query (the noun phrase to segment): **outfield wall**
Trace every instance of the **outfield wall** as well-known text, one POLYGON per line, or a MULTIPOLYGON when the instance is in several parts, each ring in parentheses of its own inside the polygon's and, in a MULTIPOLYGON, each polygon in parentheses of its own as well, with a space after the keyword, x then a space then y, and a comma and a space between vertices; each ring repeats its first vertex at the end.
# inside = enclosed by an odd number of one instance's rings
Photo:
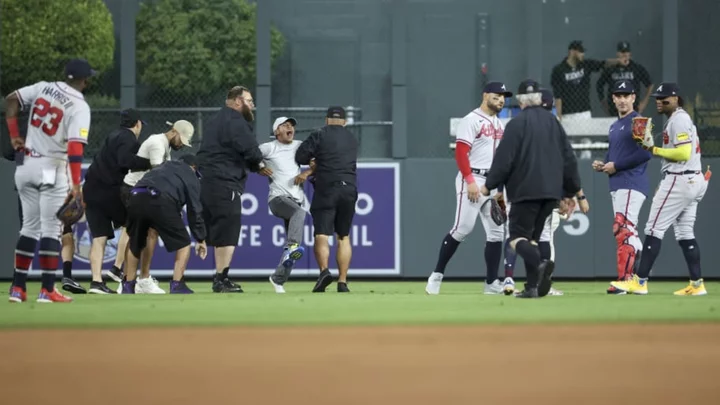
MULTIPOLYGON (((357 276, 425 277, 434 267, 440 242, 453 223, 455 206, 454 188, 455 164, 452 159, 407 159, 403 161, 362 164, 359 170, 360 200, 354 229, 354 249, 353 263, 357 276), (395 197, 399 193, 399 205, 395 197)), ((613 277, 615 270, 614 239, 612 235, 612 212, 606 177, 591 171, 589 160, 580 160, 584 188, 591 203, 591 211, 586 215, 577 212, 570 222, 562 222, 555 235, 557 277, 613 277)), ((254 175, 249 178, 244 204, 247 215, 243 217, 244 230, 233 266, 237 275, 265 277, 276 264, 283 234, 280 224, 266 210, 267 184, 264 179, 254 175)), ((16 194, 13 190, 13 164, 3 160, 0 164, 0 190, 6 190, 0 215, 3 226, 0 232, 0 254, 5 265, 0 267, 0 279, 12 276, 14 243, 19 230, 16 194)), ((715 250, 716 229, 720 228, 720 220, 712 214, 712 208, 720 205, 720 190, 711 182, 707 195, 699 207, 696 233, 702 252, 704 274, 709 277, 719 277, 720 250, 715 250)), ((461 246, 447 269, 447 277, 480 277, 485 275, 483 252, 484 235, 479 220, 475 231, 461 246)), ((686 277, 686 266, 673 234, 669 231, 653 273, 657 276, 686 277)), ((76 228, 77 251, 74 265, 80 275, 87 274, 88 237, 84 223, 76 228)), ((159 248, 152 266, 158 277, 169 273, 173 257, 159 248)), ((191 275, 207 274, 213 266, 211 257, 204 262, 193 258, 190 264, 191 275)), ((296 275, 316 275, 315 263, 310 254, 298 264, 296 275)), ((653 186, 659 182, 659 161, 653 161, 650 169, 653 186)), ((648 199, 641 210, 640 230, 644 229, 651 203, 648 199)), ((107 268, 114 259, 114 242, 110 242, 105 261, 107 268)), ((312 243, 311 221, 308 217, 305 243, 312 243)), ((704 159, 703 163, 720 167, 720 159, 704 159)), ((520 265, 515 273, 524 275, 520 265)))

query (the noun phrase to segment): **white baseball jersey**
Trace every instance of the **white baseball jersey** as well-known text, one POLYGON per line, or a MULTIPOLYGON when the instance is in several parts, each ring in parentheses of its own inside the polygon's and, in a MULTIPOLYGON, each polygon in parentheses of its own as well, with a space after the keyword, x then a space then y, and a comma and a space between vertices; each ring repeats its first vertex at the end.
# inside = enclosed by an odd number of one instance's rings
POLYGON ((479 107, 462 118, 457 127, 456 132, 456 142, 461 142, 469 145, 471 148, 469 155, 470 167, 477 169, 490 169, 495 153, 495 151, 504 133, 504 126, 497 115, 490 116, 485 114, 479 107))
POLYGON ((302 142, 295 140, 289 144, 285 144, 276 140, 262 144, 258 147, 262 153, 264 161, 267 167, 273 171, 271 178, 268 202, 278 196, 288 196, 300 203, 305 203, 305 195, 302 187, 294 184, 295 177, 301 173, 300 167, 295 161, 295 153, 302 142))
POLYGON ((46 82, 42 81, 15 91, 22 108, 31 108, 25 146, 33 155, 67 160, 67 143, 72 140, 86 144, 90 125, 90 109, 84 98, 83 94, 63 82, 46 82))
POLYGON ((691 156, 689 160, 681 162, 673 162, 663 159, 662 171, 676 172, 693 171, 698 171, 702 170, 701 161, 701 152, 696 128, 687 112, 683 108, 678 108, 670 117, 665 124, 663 131, 663 148, 675 148, 687 144, 691 144, 691 156))
MULTIPOLYGON (((166 135, 162 133, 149 136, 141 145, 138 151, 137 156, 148 159, 153 167, 161 164, 167 161, 171 160, 171 153, 169 141, 166 135)), ((124 179, 124 183, 131 186, 135 186, 138 181, 142 179, 146 171, 132 171, 127 173, 124 179)))

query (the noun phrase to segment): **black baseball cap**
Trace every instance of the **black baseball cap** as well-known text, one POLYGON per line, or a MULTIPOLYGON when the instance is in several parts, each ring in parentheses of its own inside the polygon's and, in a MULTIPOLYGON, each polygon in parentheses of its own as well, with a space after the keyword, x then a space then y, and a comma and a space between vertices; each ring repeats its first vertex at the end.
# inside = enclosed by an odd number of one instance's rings
POLYGON ((619 41, 617 45, 617 51, 620 52, 630 52, 630 46, 629 42, 625 41, 619 41))
POLYGON ((651 95, 652 97, 659 98, 663 98, 673 96, 680 96, 680 91, 679 87, 676 83, 670 82, 662 82, 651 95))
POLYGON ((575 40, 571 42, 568 47, 568 50, 576 50, 580 52, 585 52, 585 49, 583 44, 581 40, 575 40))
POLYGON ((540 92, 540 87, 539 83, 532 79, 527 79, 520 83, 517 94, 521 95, 540 92))
POLYGON ((504 83, 500 82, 490 82, 485 85, 483 92, 484 93, 502 94, 505 97, 512 97, 514 93, 508 91, 504 83))
POLYGON ((554 102, 553 97, 551 90, 542 88, 544 89, 540 89, 542 101, 542 107, 548 110, 552 110, 554 102))
POLYGON ((332 106, 328 108, 326 116, 327 118, 344 119, 346 118, 346 114, 344 108, 340 106, 332 106))
POLYGON ((139 111, 132 109, 126 109, 121 112, 121 126, 129 128, 135 126, 138 121, 142 122, 143 125, 147 125, 145 121, 142 120, 139 111))
POLYGON ((633 82, 629 80, 617 80, 613 85, 611 93, 614 94, 635 94, 635 90, 633 82))
POLYGON ((71 79, 81 79, 89 77, 95 76, 96 71, 92 69, 88 61, 84 59, 72 59, 66 64, 65 69, 65 74, 66 78, 71 79))

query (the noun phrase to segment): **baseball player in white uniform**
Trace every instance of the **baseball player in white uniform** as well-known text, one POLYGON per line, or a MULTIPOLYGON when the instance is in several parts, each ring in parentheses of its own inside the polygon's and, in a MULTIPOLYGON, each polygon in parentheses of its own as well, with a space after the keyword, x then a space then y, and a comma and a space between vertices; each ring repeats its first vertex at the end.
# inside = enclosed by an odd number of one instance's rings
POLYGON ((16 246, 14 279, 9 298, 10 302, 23 302, 27 300, 26 286, 27 274, 39 243, 39 260, 42 273, 42 287, 36 301, 42 303, 64 303, 73 301, 53 287, 60 254, 62 225, 56 214, 70 193, 81 198, 81 167, 84 147, 87 142, 90 124, 90 109, 81 92, 87 87, 89 77, 95 74, 86 60, 74 59, 67 63, 65 70, 66 82, 40 82, 18 89, 7 97, 6 117, 12 144, 15 149, 24 151, 24 159, 18 163, 15 174, 15 182, 21 201, 23 213, 22 229, 16 246), (18 109, 22 107, 31 108, 26 139, 20 139, 17 122, 18 109))
POLYGON ((703 176, 701 164, 701 150, 697 130, 688 113, 682 107, 683 103, 677 83, 662 82, 652 95, 656 100, 657 111, 669 117, 663 129, 663 147, 654 146, 654 140, 651 134, 646 135, 642 141, 642 146, 654 155, 663 158, 662 165, 663 177, 653 198, 648 220, 644 232, 646 236, 639 268, 632 278, 626 281, 617 281, 610 284, 614 287, 625 292, 643 295, 648 293, 647 279, 660 250, 662 240, 667 229, 672 225, 675 233, 675 237, 683 251, 688 267, 690 278, 688 286, 675 292, 674 295, 689 296, 707 295, 707 291, 704 285, 701 272, 699 247, 694 234, 694 226, 698 204, 705 195, 711 173, 707 172, 703 176))
POLYGON ((268 199, 268 205, 273 215, 283 220, 285 225, 286 243, 280 261, 274 273, 268 278, 276 293, 285 293, 284 284, 288 279, 294 265, 304 254, 304 249, 301 245, 305 218, 309 207, 309 203, 304 193, 302 185, 313 172, 313 168, 302 172, 300 167, 295 161, 295 153, 302 142, 293 139, 297 122, 293 117, 278 117, 273 124, 273 136, 276 140, 259 145, 264 159, 259 174, 269 177, 270 183, 268 199))
MULTIPOLYGON (((171 150, 181 150, 183 146, 191 147, 191 142, 195 127, 189 121, 179 120, 174 123, 169 122, 165 123, 171 127, 167 132, 150 135, 141 145, 137 153, 138 156, 148 159, 153 168, 167 161, 171 160, 171 150)), ((150 267, 159 234, 151 227, 148 232, 147 243, 140 257, 141 267, 140 276, 136 281, 136 274, 132 271, 122 274, 117 261, 115 266, 107 275, 117 280, 120 272, 120 283, 117 293, 122 294, 165 294, 164 290, 160 288, 156 280, 150 276, 150 267), (124 275, 125 280, 121 280, 124 275)), ((143 177, 147 171, 130 171, 124 177, 122 194, 124 199, 129 198, 129 192, 143 177)), ((138 259, 126 253, 123 255, 127 261, 125 269, 138 269, 138 259)), ((128 238, 127 231, 124 226, 121 238, 128 238)))
POLYGON ((455 157, 459 170, 456 180, 456 212, 454 224, 442 242, 436 267, 429 277, 425 290, 428 294, 435 295, 439 293, 446 266, 460 244, 474 228, 479 215, 486 235, 485 255, 487 274, 484 294, 503 294, 502 284, 498 279, 498 270, 502 256, 504 233, 504 227, 493 222, 490 215, 490 204, 484 204, 491 198, 502 198, 501 190, 491 190, 490 197, 485 197, 480 194, 480 186, 484 184, 497 147, 503 136, 504 126, 497 115, 503 109, 506 97, 512 97, 512 93, 508 91, 502 82, 490 82, 484 87, 482 104, 462 118, 456 129, 456 146, 455 157))

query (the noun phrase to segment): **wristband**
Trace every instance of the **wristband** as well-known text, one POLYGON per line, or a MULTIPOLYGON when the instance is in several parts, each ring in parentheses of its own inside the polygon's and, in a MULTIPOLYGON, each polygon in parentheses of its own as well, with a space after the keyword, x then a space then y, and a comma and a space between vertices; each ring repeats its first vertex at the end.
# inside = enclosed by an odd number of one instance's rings
POLYGON ((6 119, 6 120, 9 130, 9 134, 11 139, 14 139, 19 137, 19 129, 16 117, 10 117, 6 119))
POLYGON ((471 184, 475 183, 475 180, 473 175, 472 174, 465 176, 465 178, 464 178, 467 184, 471 184))
POLYGON ((584 195, 580 196, 577 196, 577 200, 579 201, 581 200, 585 200, 586 198, 586 196, 584 195))

